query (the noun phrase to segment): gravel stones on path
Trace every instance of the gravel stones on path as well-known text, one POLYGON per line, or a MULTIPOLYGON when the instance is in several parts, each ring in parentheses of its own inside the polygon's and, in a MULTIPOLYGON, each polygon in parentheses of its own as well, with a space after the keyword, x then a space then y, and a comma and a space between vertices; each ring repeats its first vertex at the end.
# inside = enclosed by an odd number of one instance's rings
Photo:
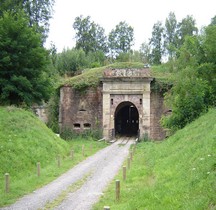
POLYGON ((37 190, 30 194, 25 196, 19 200, 14 204, 8 207, 0 208, 2 210, 32 210, 43 209, 46 204, 53 201, 55 199, 64 191, 71 185, 75 183, 86 176, 89 175, 87 179, 83 185, 79 189, 74 192, 68 194, 60 205, 55 207, 55 209, 74 210, 90 210, 94 204, 98 201, 103 192, 107 186, 113 179, 121 167, 129 152, 130 145, 135 141, 124 138, 126 139, 117 141, 111 145, 97 152, 95 155, 91 156, 74 167, 49 184, 37 190))

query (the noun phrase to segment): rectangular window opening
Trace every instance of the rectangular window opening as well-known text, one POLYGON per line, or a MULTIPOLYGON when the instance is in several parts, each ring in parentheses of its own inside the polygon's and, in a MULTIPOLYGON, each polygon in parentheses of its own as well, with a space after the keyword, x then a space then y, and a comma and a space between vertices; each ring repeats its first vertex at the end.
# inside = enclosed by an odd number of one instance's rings
POLYGON ((89 123, 84 123, 84 128, 91 128, 91 124, 89 123))
POLYGON ((80 124, 79 123, 75 123, 74 126, 74 128, 80 128, 80 124))

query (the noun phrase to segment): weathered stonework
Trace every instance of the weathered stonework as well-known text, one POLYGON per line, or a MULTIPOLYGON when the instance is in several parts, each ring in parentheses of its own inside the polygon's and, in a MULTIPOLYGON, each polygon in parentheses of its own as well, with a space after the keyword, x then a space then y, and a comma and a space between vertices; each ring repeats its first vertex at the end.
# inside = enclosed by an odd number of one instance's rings
POLYGON ((165 113, 166 109, 164 105, 164 98, 162 93, 155 91, 151 91, 151 96, 150 94, 151 99, 150 101, 151 105, 150 122, 150 138, 158 140, 163 139, 166 137, 166 133, 164 129, 161 127, 160 123, 161 115, 165 113))
POLYGON ((119 104, 125 102, 129 102, 134 105, 137 109, 139 114, 139 128, 141 136, 145 133, 150 134, 150 85, 151 79, 147 78, 107 78, 103 80, 103 133, 105 137, 109 137, 110 130, 115 129, 114 120, 115 122, 115 111, 119 104), (113 105, 109 102, 112 100, 113 101, 113 105), (142 103, 139 102, 142 101, 142 103))
POLYGON ((102 83, 96 88, 89 88, 83 94, 69 86, 63 86, 60 90, 60 108, 59 123, 61 132, 68 129, 78 132, 82 132, 87 129, 103 129, 103 134, 105 138, 113 138, 117 134, 129 134, 125 131, 132 129, 129 133, 144 136, 148 135, 149 138, 157 140, 163 139, 165 136, 165 132, 160 125, 160 119, 165 110, 163 103, 163 95, 155 91, 151 91, 151 83, 154 78, 150 78, 149 69, 109 69, 104 72, 104 77, 101 79, 102 83))
POLYGON ((102 90, 101 92, 102 87, 92 88, 88 89, 86 92, 82 93, 78 92, 80 91, 75 91, 74 89, 69 86, 65 86, 60 89, 60 103, 59 118, 60 132, 64 131, 66 129, 72 130, 76 132, 82 132, 87 129, 94 129, 102 127, 102 90))

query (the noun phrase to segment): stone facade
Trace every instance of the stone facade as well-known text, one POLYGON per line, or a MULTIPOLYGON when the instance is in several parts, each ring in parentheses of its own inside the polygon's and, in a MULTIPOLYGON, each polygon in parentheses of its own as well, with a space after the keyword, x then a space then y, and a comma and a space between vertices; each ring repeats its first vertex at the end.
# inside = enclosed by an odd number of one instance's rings
POLYGON ((115 112, 117 108, 121 103, 125 102, 129 102, 131 106, 135 106, 139 114, 139 131, 142 137, 145 133, 150 135, 150 85, 151 79, 143 77, 144 78, 136 78, 104 78, 103 81, 103 133, 105 137, 108 137, 111 130, 115 129, 115 118, 116 114, 115 112))
POLYGON ((166 111, 167 110, 164 105, 164 98, 162 93, 160 92, 155 91, 151 91, 150 100, 151 105, 150 114, 151 118, 150 116, 150 138, 158 140, 163 139, 166 137, 166 131, 161 127, 160 122, 161 117, 166 111))
POLYGON ((69 86, 65 86, 60 89, 60 102, 59 119, 60 133, 66 129, 72 130, 76 132, 82 132, 87 129, 94 129, 101 128, 102 126, 102 87, 92 88, 89 89, 85 92, 81 93, 78 91, 76 91, 69 86))
POLYGON ((108 139, 113 138, 117 134, 134 134, 142 136, 147 135, 150 139, 159 140, 165 138, 165 132, 160 125, 160 120, 161 116, 164 112, 165 108, 163 104, 163 95, 155 91, 151 91, 151 83, 153 79, 149 75, 149 69, 117 69, 111 70, 109 69, 103 73, 105 77, 101 78, 102 83, 96 88, 90 88, 83 93, 76 91, 71 86, 63 86, 60 90, 60 108, 59 123, 61 132, 68 129, 78 132, 82 132, 87 129, 103 129, 103 136, 108 139), (125 132, 131 129, 129 133, 125 132))

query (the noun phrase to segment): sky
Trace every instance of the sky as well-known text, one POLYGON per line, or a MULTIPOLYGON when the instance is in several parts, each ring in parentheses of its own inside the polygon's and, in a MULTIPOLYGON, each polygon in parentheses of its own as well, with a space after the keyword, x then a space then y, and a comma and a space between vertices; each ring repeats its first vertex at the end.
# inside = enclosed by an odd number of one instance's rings
POLYGON ((216 0, 138 0, 74 0, 55 0, 54 11, 53 17, 50 21, 50 32, 45 46, 49 48, 51 41, 55 44, 58 52, 60 52, 65 48, 71 48, 75 47, 75 32, 73 28, 73 25, 75 18, 81 15, 84 17, 90 16, 91 20, 105 29, 105 34, 107 35, 122 21, 124 21, 134 29, 135 44, 133 47, 134 50, 138 50, 143 42, 147 42, 151 36, 153 25, 159 21, 160 21, 164 24, 165 20, 168 16, 170 12, 174 12, 177 20, 179 22, 188 15, 192 15, 196 22, 198 28, 208 25, 213 17, 216 16, 216 0))

